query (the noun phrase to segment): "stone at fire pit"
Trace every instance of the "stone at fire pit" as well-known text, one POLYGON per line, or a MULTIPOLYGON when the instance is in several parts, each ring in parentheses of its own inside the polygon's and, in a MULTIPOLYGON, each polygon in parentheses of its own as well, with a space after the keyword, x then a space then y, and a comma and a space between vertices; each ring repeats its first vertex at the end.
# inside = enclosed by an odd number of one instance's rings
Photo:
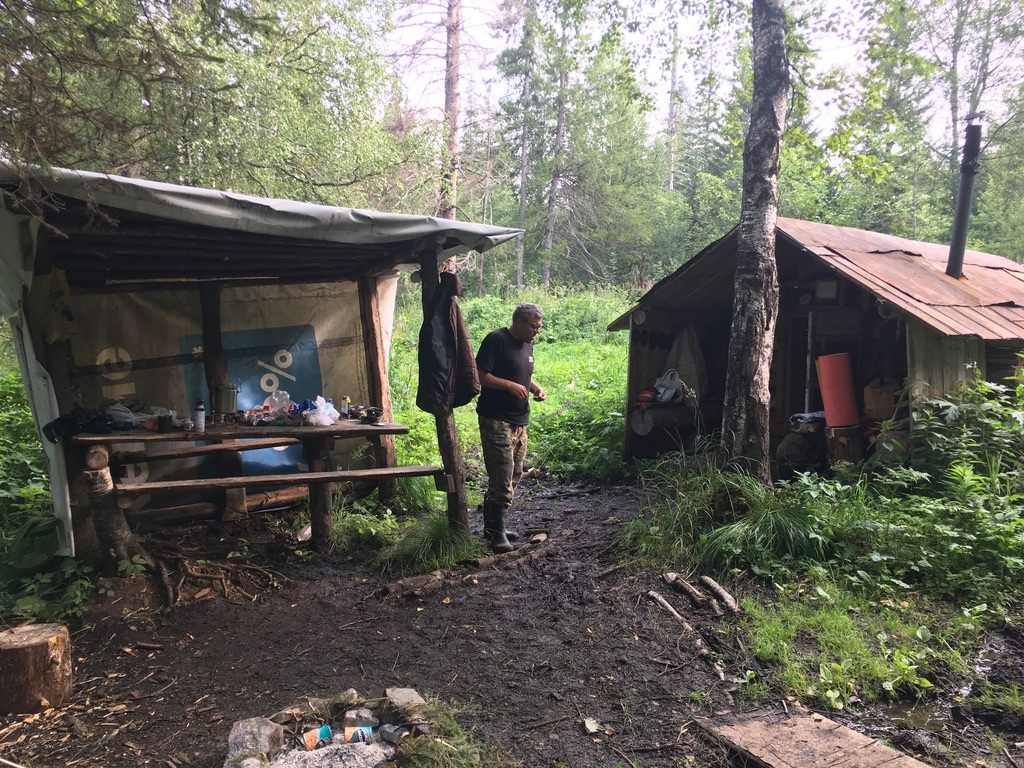
POLYGON ((282 749, 284 742, 284 730, 282 726, 262 717, 256 717, 234 723, 229 736, 228 745, 229 762, 232 758, 237 758, 233 764, 242 768, 249 768, 248 761, 256 761, 251 764, 265 766, 282 749))

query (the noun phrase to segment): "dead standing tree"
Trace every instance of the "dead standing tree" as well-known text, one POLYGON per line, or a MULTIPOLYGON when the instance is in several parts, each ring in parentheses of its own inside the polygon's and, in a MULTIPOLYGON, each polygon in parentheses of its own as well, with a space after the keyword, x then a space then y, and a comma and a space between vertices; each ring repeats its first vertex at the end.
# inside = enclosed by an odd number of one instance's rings
POLYGON ((730 458, 748 460, 750 469, 764 482, 770 484, 769 414, 769 380, 779 299, 779 291, 775 252, 780 144, 788 98, 789 79, 785 40, 785 10, 782 0, 753 0, 752 28, 754 65, 751 116, 743 154, 742 210, 738 236, 737 265, 734 284, 734 301, 725 396, 723 406, 723 449, 730 458))

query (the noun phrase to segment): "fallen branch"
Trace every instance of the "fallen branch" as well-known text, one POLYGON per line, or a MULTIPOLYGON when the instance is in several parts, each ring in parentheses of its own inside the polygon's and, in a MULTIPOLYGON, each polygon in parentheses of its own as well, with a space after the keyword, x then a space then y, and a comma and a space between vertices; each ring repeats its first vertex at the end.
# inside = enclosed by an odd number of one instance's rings
POLYGON ((507 567, 537 560, 550 554, 554 550, 552 546, 537 549, 519 550, 506 554, 480 558, 468 562, 482 569, 469 572, 462 570, 437 570, 427 574, 418 575, 397 580, 386 585, 383 590, 388 597, 419 597, 425 593, 502 573, 498 566, 507 567))
POLYGON ((596 574, 595 578, 602 578, 622 569, 624 566, 620 564, 609 567, 597 574, 596 574))
POLYGON ((703 608, 708 602, 708 598, 695 587, 687 581, 683 579, 676 573, 672 572, 663 574, 663 578, 669 586, 678 592, 686 595, 696 608, 703 608))
POLYGON ((533 730, 564 721, 570 719, 570 716, 563 716, 549 719, 534 724, 523 726, 527 730, 533 730))
POLYGON ((697 631, 676 611, 666 599, 655 591, 651 590, 647 594, 673 616, 682 626, 687 633, 694 637, 694 647, 697 652, 715 671, 720 680, 725 681, 724 671, 715 660, 697 631))
POLYGON ((739 613, 740 609, 737 602, 732 595, 711 578, 705 575, 700 577, 701 582, 711 590, 726 607, 730 612, 739 613))

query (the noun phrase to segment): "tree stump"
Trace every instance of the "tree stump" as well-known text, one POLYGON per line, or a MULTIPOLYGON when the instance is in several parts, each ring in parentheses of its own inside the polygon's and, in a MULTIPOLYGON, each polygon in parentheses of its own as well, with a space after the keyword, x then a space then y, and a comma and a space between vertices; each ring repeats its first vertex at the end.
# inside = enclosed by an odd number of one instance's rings
POLYGON ((25 625, 0 632, 0 714, 28 714, 60 706, 69 698, 72 688, 71 644, 67 628, 58 624, 25 625))

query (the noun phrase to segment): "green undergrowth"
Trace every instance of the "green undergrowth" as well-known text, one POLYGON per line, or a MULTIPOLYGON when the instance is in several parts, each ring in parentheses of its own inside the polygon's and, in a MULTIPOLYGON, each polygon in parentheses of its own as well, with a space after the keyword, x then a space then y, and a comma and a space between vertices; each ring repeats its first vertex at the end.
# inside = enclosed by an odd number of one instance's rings
MULTIPOLYGON (((714 574, 769 586, 761 600, 747 600, 744 628, 755 657, 771 668, 773 681, 780 690, 831 708, 888 697, 926 695, 935 677, 965 670, 963 659, 975 656, 989 633, 1020 614, 1024 592, 1024 478, 1019 457, 1024 456, 1024 389, 975 380, 955 395, 926 402, 916 413, 911 437, 914 460, 909 467, 877 461, 828 477, 805 475, 767 488, 735 467, 720 464, 712 454, 669 457, 648 467, 642 477, 646 506, 623 530, 624 556, 636 566, 714 574)), ((748 670, 736 678, 747 696, 768 695, 755 670, 748 670)))
MULTIPOLYGON (((535 379, 547 390, 547 401, 531 403, 531 417, 527 465, 564 476, 584 476, 619 481, 632 470, 622 462, 623 416, 628 360, 628 334, 607 332, 606 326, 629 307, 625 291, 606 289, 572 290, 558 287, 547 291, 529 290, 501 297, 463 298, 460 305, 474 351, 490 331, 510 325, 513 308, 523 300, 539 304, 545 311, 544 327, 534 343, 535 379)), ((416 347, 422 315, 418 303, 418 292, 404 291, 397 311, 389 370, 396 421, 410 426, 410 433, 395 442, 400 464, 435 464, 439 463, 434 417, 416 408, 417 362, 416 347)), ((481 470, 480 441, 474 402, 454 410, 462 450, 477 475, 481 470)))
POLYGON ((428 736, 406 739, 398 747, 395 765, 399 768, 498 768, 509 765, 509 761, 503 759, 491 748, 477 741, 457 723, 456 718, 467 707, 430 700, 432 710, 438 717, 428 736))
POLYGON ((429 572, 433 570, 455 568, 460 562, 484 554, 484 545, 467 533, 450 525, 445 515, 437 514, 430 516, 414 527, 410 528, 405 535, 383 551, 377 560, 378 565, 387 573, 399 576, 429 572))

